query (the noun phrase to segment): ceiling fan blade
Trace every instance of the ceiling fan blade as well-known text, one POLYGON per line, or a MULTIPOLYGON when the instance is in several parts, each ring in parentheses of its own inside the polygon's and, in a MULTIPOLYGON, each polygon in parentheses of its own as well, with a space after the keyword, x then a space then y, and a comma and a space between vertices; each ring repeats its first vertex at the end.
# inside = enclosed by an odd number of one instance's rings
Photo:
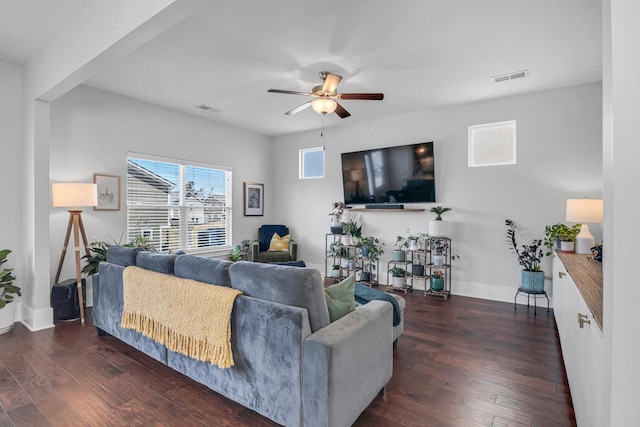
POLYGON ((339 84, 342 79, 342 77, 338 75, 327 73, 326 76, 322 89, 322 91, 328 94, 332 94, 336 92, 338 84, 339 84))
POLYGON ((337 98, 347 100, 384 100, 384 93, 343 93, 337 95, 337 98))
POLYGON ((350 116, 350 113, 345 109, 338 103, 336 101, 337 106, 335 112, 340 118, 345 118, 350 116))
POLYGON ((292 91, 286 90, 273 89, 269 89, 268 92, 273 93, 289 94, 296 95, 311 96, 311 94, 307 92, 292 91))
POLYGON ((311 102, 313 101, 309 101, 291 110, 286 112, 285 115, 293 115, 298 113, 311 106, 311 102))

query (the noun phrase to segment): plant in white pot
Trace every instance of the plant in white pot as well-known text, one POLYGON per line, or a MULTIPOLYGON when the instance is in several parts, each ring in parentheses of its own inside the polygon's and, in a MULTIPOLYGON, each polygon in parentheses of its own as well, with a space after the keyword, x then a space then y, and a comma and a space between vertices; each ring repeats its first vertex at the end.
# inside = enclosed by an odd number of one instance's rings
POLYGON ((518 262, 523 268, 521 271, 521 283, 520 288, 525 291, 534 292, 540 292, 544 291, 544 273, 541 269, 541 262, 545 255, 543 248, 543 244, 542 239, 535 239, 528 245, 522 244, 519 250, 516 240, 516 224, 508 218, 505 222, 507 229, 507 241, 511 248, 518 258, 518 262))
MULTIPOLYGON (((14 322, 14 306, 12 303, 14 299, 14 295, 21 296, 21 290, 22 289, 12 284, 17 279, 12 273, 13 269, 4 269, 0 273, 0 335, 8 332, 12 329, 14 322)), ((7 256, 11 253, 11 250, 6 249, 0 251, 0 266, 4 264, 7 260, 7 256)))
POLYGON ((405 269, 398 267, 394 267, 389 270, 392 280, 392 286, 396 288, 402 288, 406 287, 406 280, 407 272, 405 269))
POLYGON ((343 234, 343 230, 344 224, 341 222, 344 211, 347 207, 344 202, 334 202, 332 205, 332 210, 329 215, 331 218, 331 234, 343 234))
POLYGON ((430 208, 430 212, 431 212, 436 214, 436 218, 429 221, 429 233, 428 233, 430 237, 447 237, 449 230, 449 225, 448 221, 443 220, 441 215, 444 213, 452 210, 452 208, 440 206, 430 208))

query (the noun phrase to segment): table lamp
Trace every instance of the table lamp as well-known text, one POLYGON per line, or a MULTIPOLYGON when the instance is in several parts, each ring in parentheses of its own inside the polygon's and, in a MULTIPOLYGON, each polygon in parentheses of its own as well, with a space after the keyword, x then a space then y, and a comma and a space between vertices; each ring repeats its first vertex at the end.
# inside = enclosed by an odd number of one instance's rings
POLYGON ((363 180, 364 178, 364 171, 361 169, 350 170, 350 177, 351 181, 355 182, 355 186, 356 192, 355 199, 358 200, 362 197, 361 196, 359 186, 359 181, 363 180))
POLYGON ((85 321, 84 317, 80 253, 79 239, 81 234, 84 245, 86 255, 89 255, 88 245, 86 235, 81 216, 82 211, 77 207, 84 207, 97 206, 97 185, 92 183, 56 183, 52 184, 52 197, 53 207, 69 207, 68 211, 70 215, 67 229, 62 251, 54 281, 54 285, 58 283, 68 244, 72 227, 74 232, 74 246, 76 266, 76 275, 81 324, 85 321))
POLYGON ((579 254, 590 254, 592 246, 595 246, 595 240, 591 234, 588 227, 588 223, 603 223, 603 199, 594 199, 584 198, 582 199, 567 199, 566 210, 566 222, 582 223, 581 229, 575 240, 575 252, 579 254))

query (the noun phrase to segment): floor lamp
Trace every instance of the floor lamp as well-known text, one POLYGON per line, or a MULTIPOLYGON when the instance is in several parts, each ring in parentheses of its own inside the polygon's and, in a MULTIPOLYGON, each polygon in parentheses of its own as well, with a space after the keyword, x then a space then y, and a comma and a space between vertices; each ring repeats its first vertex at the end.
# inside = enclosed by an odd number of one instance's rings
POLYGON ((575 253, 580 254, 591 254, 591 247, 595 246, 595 241, 589 230, 588 223, 603 223, 603 199, 594 199, 584 198, 582 199, 567 199, 566 210, 566 222, 582 223, 581 230, 576 237, 575 244, 575 253))
POLYGON ((58 283, 61 271, 63 265, 72 228, 74 236, 74 247, 76 266, 76 275, 79 307, 81 319, 81 323, 85 322, 84 314, 81 269, 80 244, 80 235, 84 245, 85 253, 89 255, 88 245, 86 235, 81 216, 82 211, 78 207, 97 206, 97 185, 90 183, 74 183, 56 183, 52 184, 52 199, 54 207, 68 207, 69 219, 62 251, 58 265, 57 272, 54 280, 54 284, 58 283))

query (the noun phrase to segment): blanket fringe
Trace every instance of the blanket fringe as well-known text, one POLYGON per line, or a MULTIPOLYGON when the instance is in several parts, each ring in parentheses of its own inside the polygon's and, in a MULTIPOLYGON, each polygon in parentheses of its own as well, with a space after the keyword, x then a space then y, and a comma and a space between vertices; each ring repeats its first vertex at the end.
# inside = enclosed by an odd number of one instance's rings
MULTIPOLYGON (((179 334, 157 321, 141 314, 132 312, 124 311, 122 317, 122 321, 121 325, 123 328, 134 329, 140 332, 144 335, 164 345, 170 350, 181 353, 200 361, 209 362, 223 369, 234 366, 234 361, 230 346, 219 346, 206 340, 201 340, 191 337, 179 334)), ((230 324, 228 325, 226 338, 228 342, 231 335, 230 324)))

